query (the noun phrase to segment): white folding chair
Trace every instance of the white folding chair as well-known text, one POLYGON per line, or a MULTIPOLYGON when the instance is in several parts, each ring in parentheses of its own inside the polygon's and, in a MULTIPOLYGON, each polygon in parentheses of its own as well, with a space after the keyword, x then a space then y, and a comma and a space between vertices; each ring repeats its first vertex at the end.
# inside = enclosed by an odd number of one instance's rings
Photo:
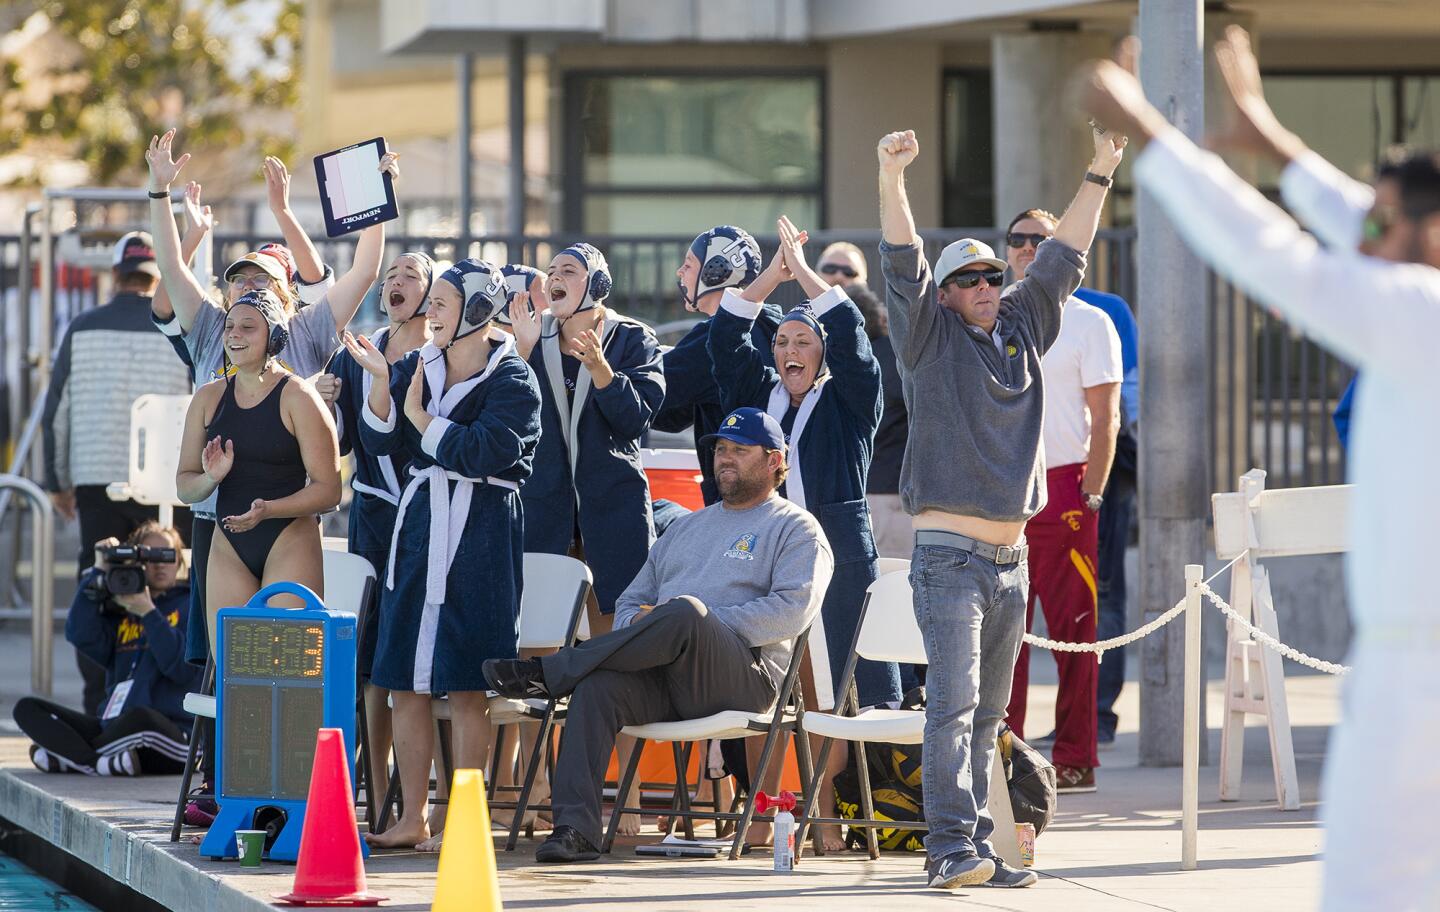
MULTIPOLYGON (((364 638, 367 618, 370 612, 377 610, 378 581, 373 565, 364 557, 348 552, 348 541, 343 538, 327 537, 322 540, 324 588, 324 602, 327 608, 355 615, 357 623, 357 655, 365 646, 364 638)), ((371 757, 368 734, 368 714, 364 697, 364 683, 357 668, 356 684, 359 763, 355 789, 358 796, 363 779, 367 823, 374 824, 376 804, 375 772, 376 758, 371 757)))
MULTIPOLYGON (((491 723, 502 728, 492 749, 497 762, 492 764, 489 786, 491 809, 515 809, 506 849, 514 850, 524 813, 532 809, 528 800, 554 726, 563 721, 564 711, 560 700, 521 700, 507 698, 491 693, 487 704, 491 723), (524 779, 515 802, 496 800, 496 774, 506 726, 539 723, 535 749, 526 764, 524 779)), ((520 612, 519 650, 558 649, 589 637, 588 620, 584 608, 594 578, 585 563, 567 556, 527 552, 523 559, 523 586, 520 612)), ((452 767, 441 724, 451 720, 452 712, 448 699, 438 697, 430 702, 441 756, 440 777, 448 780, 452 767)), ((380 830, 387 826, 391 810, 399 794, 398 770, 391 774, 389 788, 377 822, 380 830)), ((432 803, 443 804, 446 799, 435 799, 432 803)))
MULTIPOLYGON (((874 708, 859 711, 854 677, 858 659, 926 665, 928 661, 922 635, 913 611, 913 598, 908 576, 908 561, 906 567, 884 574, 868 587, 850 656, 842 675, 843 707, 836 713, 808 712, 803 715, 806 729, 823 738, 812 779, 807 782, 806 800, 797 825, 796 862, 801 858, 807 827, 819 823, 864 827, 869 858, 879 858, 876 828, 889 829, 901 824, 911 829, 926 829, 925 821, 875 820, 869 777, 869 766, 863 746, 866 742, 923 744, 925 716, 924 711, 874 708), (862 816, 853 819, 819 817, 814 812, 814 804, 808 797, 815 794, 835 739, 861 745, 856 753, 862 816)), ((994 842, 997 852, 1013 866, 1020 863, 1008 793, 998 752, 992 770, 988 807, 996 823, 994 842), (1009 833, 1002 831, 1001 823, 1009 821, 1009 833)))
POLYGON ((911 563, 909 559, 886 557, 881 557, 877 559, 877 576, 882 577, 890 573, 899 572, 908 573, 911 563))
POLYGON ((766 712, 754 713, 736 710, 722 711, 703 718, 627 726, 620 732, 635 739, 636 743, 618 787, 614 807, 601 848, 604 854, 611 850, 622 816, 626 813, 644 813, 642 807, 626 807, 624 797, 628 796, 646 741, 671 742, 674 747, 676 793, 670 815, 688 822, 699 816, 709 819, 737 821, 729 857, 732 861, 739 858, 744 836, 754 815, 756 797, 777 746, 787 734, 793 732, 803 781, 810 781, 812 768, 808 742, 803 725, 803 699, 798 681, 810 630, 805 630, 794 641, 790 664, 779 690, 774 708, 766 712), (761 756, 741 812, 693 811, 690 806, 687 772, 689 750, 680 748, 683 743, 719 739, 747 738, 765 735, 761 756))

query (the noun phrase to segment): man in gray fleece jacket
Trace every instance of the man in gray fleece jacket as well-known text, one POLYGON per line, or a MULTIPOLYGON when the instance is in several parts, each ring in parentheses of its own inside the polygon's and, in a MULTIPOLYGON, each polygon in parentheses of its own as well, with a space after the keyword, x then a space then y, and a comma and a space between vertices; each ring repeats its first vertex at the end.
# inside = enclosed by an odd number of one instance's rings
POLYGON ((931 887, 946 889, 981 883, 1005 887, 1031 886, 1036 875, 1004 866, 987 841, 994 827, 986 809, 997 726, 1007 710, 1014 664, 1024 631, 1028 578, 1024 523, 1044 506, 1046 491, 1041 435, 1044 400, 1040 361, 1059 333, 1063 304, 1080 282, 1110 179, 1121 158, 1125 138, 1096 133, 1094 158, 1073 201, 1021 281, 1001 293, 1006 263, 981 241, 962 238, 943 249, 933 275, 924 258, 904 188, 903 172, 920 150, 913 130, 888 134, 878 144, 882 234, 881 259, 890 329, 912 426, 900 475, 900 496, 916 533, 910 576, 916 613, 929 660, 922 776, 931 887))
POLYGON ((502 695, 517 698, 571 695, 553 783, 554 832, 536 851, 538 862, 569 862, 596 859, 601 838, 601 789, 616 734, 626 725, 699 718, 730 709, 758 713, 772 708, 792 656, 792 643, 818 615, 833 569, 831 549, 812 514, 774 493, 787 473, 784 437, 778 421, 757 408, 741 408, 727 416, 715 434, 715 478, 721 502, 676 520, 650 552, 644 567, 617 601, 614 631, 537 660, 488 660, 483 667, 489 683, 502 695))

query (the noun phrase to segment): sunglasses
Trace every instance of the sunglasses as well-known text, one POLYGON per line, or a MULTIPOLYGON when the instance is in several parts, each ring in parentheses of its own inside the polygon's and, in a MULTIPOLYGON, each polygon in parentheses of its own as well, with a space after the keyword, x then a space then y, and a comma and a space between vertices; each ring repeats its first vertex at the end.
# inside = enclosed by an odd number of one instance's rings
POLYGON ((967 289, 975 287, 983 280, 991 287, 1000 287, 1003 283, 1004 271, 972 271, 959 274, 941 283, 942 287, 946 285, 952 285, 961 289, 967 289))
POLYGON ((842 274, 847 278, 853 279, 858 277, 858 272, 852 268, 843 264, 833 263, 828 263, 821 266, 819 271, 823 274, 827 275, 842 274))
POLYGON ((1010 248, 1015 249, 1020 249, 1024 247, 1028 241, 1032 246, 1038 247, 1041 242, 1048 239, 1050 235, 1042 234, 1010 233, 1007 237, 1007 243, 1010 248))

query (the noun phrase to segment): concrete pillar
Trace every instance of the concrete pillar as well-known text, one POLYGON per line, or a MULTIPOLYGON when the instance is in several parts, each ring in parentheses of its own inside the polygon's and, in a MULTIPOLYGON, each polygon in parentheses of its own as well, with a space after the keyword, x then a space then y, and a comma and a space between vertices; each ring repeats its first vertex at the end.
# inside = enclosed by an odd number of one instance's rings
MULTIPOLYGON (((1184 596, 1184 565, 1202 561, 1206 552, 1207 468, 1207 384, 1199 381, 1206 376, 1209 323, 1204 269, 1175 231, 1156 202, 1143 192, 1137 192, 1137 279, 1139 306, 1141 407, 1140 434, 1140 607, 1147 621, 1169 609, 1184 596)), ((1149 0, 1140 5, 1141 79, 1150 101, 1185 134, 1198 139, 1204 128, 1204 85, 1202 9, 1200 0, 1149 0)), ((1140 761, 1144 766, 1180 765, 1183 741, 1183 624, 1176 621, 1141 641, 1140 761)))
POLYGON ((1086 165, 1093 155, 1093 143, 1084 115, 1067 105, 1065 89, 1077 68, 1087 60, 1109 55, 1114 40, 1108 35, 1075 31, 1040 31, 997 34, 992 40, 993 145, 996 224, 1004 225, 1017 213, 1031 207, 1045 208, 1059 215, 1073 197, 1086 165))
MULTIPOLYGON (((1247 414, 1247 399, 1254 394, 1249 381, 1249 366, 1253 357, 1254 340, 1248 320, 1250 307, 1240 292, 1218 297, 1214 303, 1217 338, 1213 340, 1216 350, 1214 408, 1216 428, 1214 460, 1223 469, 1229 464, 1234 470, 1215 478, 1219 490, 1234 490, 1238 475, 1253 467, 1246 464, 1231 465, 1233 459, 1244 464, 1243 449, 1250 436, 1247 414)), ((1206 133, 1224 130, 1229 113, 1228 92, 1214 60, 1213 47, 1228 25, 1236 24, 1247 29, 1258 51, 1259 40, 1254 30, 1254 15, 1227 10, 1205 13, 1205 62, 1206 133)), ((1227 163, 1241 176, 1254 183, 1258 172, 1256 156, 1227 156, 1227 163)))
MULTIPOLYGON (((826 228, 874 228, 877 224, 876 146, 881 135, 894 130, 915 129, 922 154, 906 171, 907 190, 917 227, 923 231, 940 225, 942 209, 941 63, 938 43, 918 41, 898 43, 867 39, 853 42, 835 42, 827 45, 826 132, 826 228)), ((772 233, 774 225, 756 227, 762 233, 772 233)))
POLYGON ((458 122, 457 127, 457 142, 459 177, 458 212, 458 246, 455 259, 459 260, 468 257, 472 240, 471 217, 473 206, 473 105, 474 53, 464 52, 457 57, 458 122))
POLYGON ((511 35, 508 44, 507 75, 507 108, 509 136, 509 155, 507 231, 510 237, 508 256, 511 262, 520 262, 523 256, 523 244, 520 237, 525 233, 526 213, 525 168, 525 107, 526 39, 523 34, 511 35))

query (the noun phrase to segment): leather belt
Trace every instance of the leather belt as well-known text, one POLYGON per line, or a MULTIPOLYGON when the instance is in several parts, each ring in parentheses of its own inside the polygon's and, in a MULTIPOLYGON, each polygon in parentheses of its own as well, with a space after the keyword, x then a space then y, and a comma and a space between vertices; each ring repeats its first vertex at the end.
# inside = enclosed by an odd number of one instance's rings
POLYGON ((915 541, 917 546, 926 545, 948 547, 971 553, 1000 565, 1016 564, 1026 559, 1029 547, 1025 544, 1013 546, 999 546, 979 541, 957 533, 941 530, 925 529, 915 531, 915 541))

